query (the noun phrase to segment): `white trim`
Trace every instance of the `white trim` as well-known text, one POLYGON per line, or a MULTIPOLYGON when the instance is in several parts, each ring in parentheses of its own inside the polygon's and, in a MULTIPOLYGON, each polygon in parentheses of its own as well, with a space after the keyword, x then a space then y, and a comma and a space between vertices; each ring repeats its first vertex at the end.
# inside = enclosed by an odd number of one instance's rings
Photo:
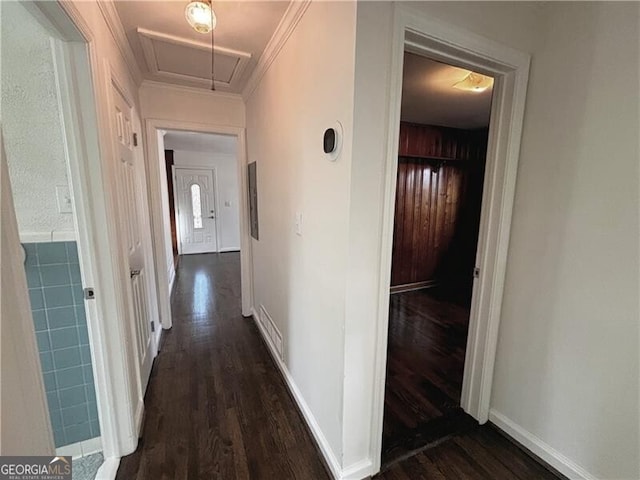
POLYGON ((51 231, 47 232, 20 232, 20 243, 46 243, 51 242, 74 241, 78 240, 75 231, 51 231))
POLYGON ((115 480, 120 462, 120 458, 105 458, 103 463, 98 470, 96 474, 95 480, 115 480))
POLYGON ((289 371, 286 365, 278 354, 275 346, 272 342, 270 336, 260 321, 259 316, 256 310, 252 307, 251 312, 253 319, 259 330, 268 348, 269 352, 281 373, 289 390, 313 435, 317 445, 321 452, 330 469, 334 479, 339 480, 344 479, 340 463, 334 453, 315 418, 311 410, 308 406, 289 371))
POLYGON ((214 91, 207 89, 182 85, 165 83, 147 79, 145 79, 142 83, 141 87, 165 89, 183 93, 188 93, 223 98, 238 100, 243 100, 242 95, 236 93, 217 91, 219 90, 214 91))
POLYGON ((371 476, 373 465, 372 460, 368 458, 357 462, 343 469, 340 479, 343 480, 360 480, 371 476))
MULTIPOLYGON (((175 265, 172 264, 169 268, 167 272, 168 277, 169 281, 169 294, 170 296, 173 290, 173 287, 176 275, 176 272, 175 265)), ((160 328, 163 325, 159 325, 160 328)))
POLYGON ((491 409, 489 414, 489 418, 492 423, 510 437, 562 474, 572 479, 597 480, 597 477, 586 470, 555 449, 538 437, 495 410, 491 409))
POLYGON ((136 84, 140 85, 143 79, 142 73, 137 62, 131 46, 128 41, 127 36, 116 8, 115 3, 111 0, 102 0, 96 2, 118 48, 136 84))
POLYGON ((260 81, 283 47, 301 19, 311 3, 311 0, 301 0, 297 1, 291 1, 280 22, 276 28, 271 38, 267 44, 242 92, 242 97, 246 100, 251 96, 258 85, 260 81))
POLYGON ((181 240, 182 236, 181 229, 181 224, 179 216, 179 211, 178 204, 179 206, 178 195, 176 190, 177 178, 176 172, 175 157, 174 159, 174 164, 171 165, 171 170, 173 186, 172 190, 173 192, 173 199, 169 199, 169 201, 172 201, 174 206, 174 218, 176 233, 176 241, 177 245, 178 255, 183 255, 182 243, 181 240))
MULTIPOLYGON (((167 274, 165 252, 164 221, 162 213, 162 202, 166 201, 162 196, 160 189, 161 175, 165 175, 164 170, 160 171, 158 159, 157 130, 175 130, 232 135, 237 137, 236 163, 238 172, 239 188, 240 230, 241 252, 241 282, 242 316, 250 316, 253 301, 252 272, 252 251, 248 213, 248 191, 246 170, 247 166, 246 137, 245 128, 224 125, 195 123, 173 120, 167 120, 147 118, 145 122, 145 133, 147 153, 146 157, 149 186, 151 221, 154 249, 154 260, 156 265, 157 283, 162 288, 168 288, 169 282, 167 274)), ((171 328, 171 319, 168 290, 160 293, 161 308, 168 313, 161 318, 168 318, 167 324, 163 323, 163 328, 171 328)))
MULTIPOLYGON (((138 27, 136 31, 138 35, 147 67, 151 76, 158 78, 163 78, 169 81, 185 81, 200 84, 203 88, 211 86, 211 79, 202 77, 161 70, 159 65, 155 42, 162 43, 167 43, 178 46, 211 52, 213 47, 208 43, 200 42, 177 36, 150 30, 138 27)), ((234 58, 237 62, 228 81, 215 80, 215 86, 219 88, 238 89, 239 83, 251 57, 250 53, 216 45, 212 50, 217 54, 234 58)))
POLYGON ((496 78, 493 98, 481 219, 476 265, 481 268, 480 276, 474 286, 465 364, 461 405, 465 411, 482 423, 488 420, 489 407, 505 273, 515 185, 530 59, 530 55, 513 49, 460 28, 429 17, 409 6, 395 4, 394 11, 388 123, 387 156, 383 207, 380 276, 376 333, 374 386, 372 412, 370 459, 374 459, 374 472, 379 471, 382 446, 382 437, 388 332, 388 312, 398 150, 403 57, 405 49, 439 60, 492 75, 496 78))
POLYGON ((102 451, 102 444, 101 437, 98 436, 93 438, 66 445, 56 448, 56 455, 61 456, 70 456, 74 459, 100 452, 102 451))

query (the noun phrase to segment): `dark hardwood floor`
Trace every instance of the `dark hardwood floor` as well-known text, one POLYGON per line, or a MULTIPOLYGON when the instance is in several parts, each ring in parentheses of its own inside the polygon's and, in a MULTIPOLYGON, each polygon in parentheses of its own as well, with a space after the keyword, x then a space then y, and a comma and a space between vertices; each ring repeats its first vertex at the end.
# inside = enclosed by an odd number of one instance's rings
MULTIPOLYGON (((330 480, 313 440, 261 338, 253 320, 243 318, 240 313, 240 266, 238 253, 219 254, 182 256, 180 261, 172 301, 174 327, 165 334, 161 352, 156 359, 145 400, 146 414, 142 438, 135 453, 121 459, 117 480, 261 479, 270 480, 330 480)), ((442 438, 412 456, 391 465, 375 477, 381 479, 413 480, 418 479, 546 479, 557 478, 490 427, 478 427, 474 424, 462 432, 442 438)), ((400 327, 393 335, 411 337, 410 327, 400 327)), ((405 424, 413 425, 409 416, 403 416, 405 424)), ((442 391, 455 391, 455 383, 442 391)), ((441 403, 435 400, 432 406, 436 411, 441 403)))
POLYGON ((383 439, 383 464, 391 461, 427 444, 434 442, 454 433, 460 433, 474 426, 475 422, 459 408, 468 327, 469 309, 464 303, 454 303, 451 290, 432 288, 390 295, 389 334, 383 439))
POLYGON ((497 431, 492 425, 475 427, 463 434, 455 435, 402 461, 393 464, 374 477, 374 480, 553 480, 566 478, 556 474, 527 454, 497 431))
POLYGON ((122 459, 117 478, 121 480, 244 479, 329 479, 324 466, 304 422, 295 405, 252 320, 240 315, 240 272, 239 253, 181 256, 172 300, 173 328, 165 333, 162 349, 155 362, 145 401, 146 413, 142 439, 136 452, 122 459))

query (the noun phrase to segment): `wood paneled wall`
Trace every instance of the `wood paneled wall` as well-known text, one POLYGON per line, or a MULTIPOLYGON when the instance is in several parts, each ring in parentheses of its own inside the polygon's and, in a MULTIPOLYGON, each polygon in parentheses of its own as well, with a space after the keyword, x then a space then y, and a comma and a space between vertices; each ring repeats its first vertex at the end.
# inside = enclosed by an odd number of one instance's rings
POLYGON ((400 130, 400 145, 395 214, 392 266, 392 287, 414 284, 429 284, 448 279, 460 279, 466 276, 471 286, 478 231, 486 151, 487 129, 468 131, 449 128, 417 125, 402 123, 400 130))
POLYGON ((165 167, 167 180, 168 194, 169 210, 172 245, 172 249, 174 258, 174 266, 176 266, 179 258, 178 251, 175 208, 174 201, 174 196, 173 173, 172 167, 174 164, 174 150, 165 150, 165 167))

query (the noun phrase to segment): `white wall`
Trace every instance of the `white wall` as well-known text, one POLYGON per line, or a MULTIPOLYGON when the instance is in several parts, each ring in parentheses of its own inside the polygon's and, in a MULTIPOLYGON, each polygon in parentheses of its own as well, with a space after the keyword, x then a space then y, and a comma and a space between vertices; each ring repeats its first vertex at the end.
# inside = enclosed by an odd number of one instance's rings
POLYGON ((351 165, 351 145, 356 3, 313 2, 247 102, 247 138, 249 162, 257 161, 260 241, 253 241, 255 309, 265 306, 284 338, 284 363, 304 403, 317 425, 334 464, 342 462, 342 417, 345 298, 345 285, 349 215, 349 180, 351 165), (345 135, 342 156, 333 164, 322 152, 322 136, 325 129, 333 126, 337 120, 344 125, 345 135), (295 235, 294 221, 297 211, 303 214, 302 236, 295 235))
POLYGON ((2 92, 1 96, 5 117, 3 126, 6 150, 19 230, 26 240, 50 237, 52 232, 58 234, 62 232, 73 238, 74 232, 73 215, 69 213, 59 213, 56 198, 56 186, 68 187, 66 160, 63 141, 64 136, 58 102, 49 32, 18 2, 8 2, 2 10, 2 92))
MULTIPOLYGON (((638 192, 638 42, 638 5, 564 3, 412 3, 418 14, 440 19, 533 55, 519 173, 492 404, 493 408, 511 422, 598 478, 638 478, 639 375, 638 366, 638 192)), ((380 218, 386 144, 386 134, 391 4, 370 2, 358 4, 358 23, 350 227, 352 232, 349 260, 345 353, 345 463, 364 461, 370 433, 365 426, 369 419, 370 384, 364 379, 351 386, 354 379, 370 378, 375 357, 371 323, 375 317, 379 261, 380 218)))
MULTIPOLYGON (((240 213, 239 206, 240 198, 236 155, 230 155, 181 150, 174 150, 174 163, 176 167, 216 169, 216 218, 219 243, 217 248, 221 251, 240 251, 240 213)), ((172 148, 167 142, 167 149, 172 148)))
POLYGON ((166 120, 193 123, 211 124, 244 127, 245 123, 245 108, 242 96, 186 87, 182 87, 145 81, 140 88, 139 93, 143 116, 145 120, 149 119, 166 120))
POLYGON ((544 39, 534 51, 518 179, 492 401, 492 408, 538 437, 600 479, 639 479, 640 461, 638 393, 639 381, 638 239, 639 219, 638 134, 640 130, 638 89, 640 66, 638 4, 589 3, 549 5, 544 39))

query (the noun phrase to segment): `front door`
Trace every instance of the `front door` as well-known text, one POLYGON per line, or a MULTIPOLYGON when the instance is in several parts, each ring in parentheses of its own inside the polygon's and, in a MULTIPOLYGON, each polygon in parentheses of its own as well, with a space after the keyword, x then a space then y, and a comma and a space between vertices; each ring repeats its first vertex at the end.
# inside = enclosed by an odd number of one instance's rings
POLYGON ((206 253, 217 252, 216 220, 214 182, 214 170, 208 169, 175 168, 175 192, 177 207, 177 216, 179 243, 181 247, 180 253, 185 254, 206 253))
POLYGON ((136 354, 140 379, 141 394, 143 395, 150 375, 153 357, 152 333, 148 302, 149 294, 147 272, 145 265, 144 244, 140 226, 144 224, 142 215, 143 189, 143 165, 138 165, 141 156, 135 156, 132 126, 133 108, 115 85, 112 89, 113 106, 112 119, 114 123, 116 163, 116 174, 120 223, 126 244, 128 263, 130 272, 131 292, 134 315, 132 325, 136 345, 136 354))

